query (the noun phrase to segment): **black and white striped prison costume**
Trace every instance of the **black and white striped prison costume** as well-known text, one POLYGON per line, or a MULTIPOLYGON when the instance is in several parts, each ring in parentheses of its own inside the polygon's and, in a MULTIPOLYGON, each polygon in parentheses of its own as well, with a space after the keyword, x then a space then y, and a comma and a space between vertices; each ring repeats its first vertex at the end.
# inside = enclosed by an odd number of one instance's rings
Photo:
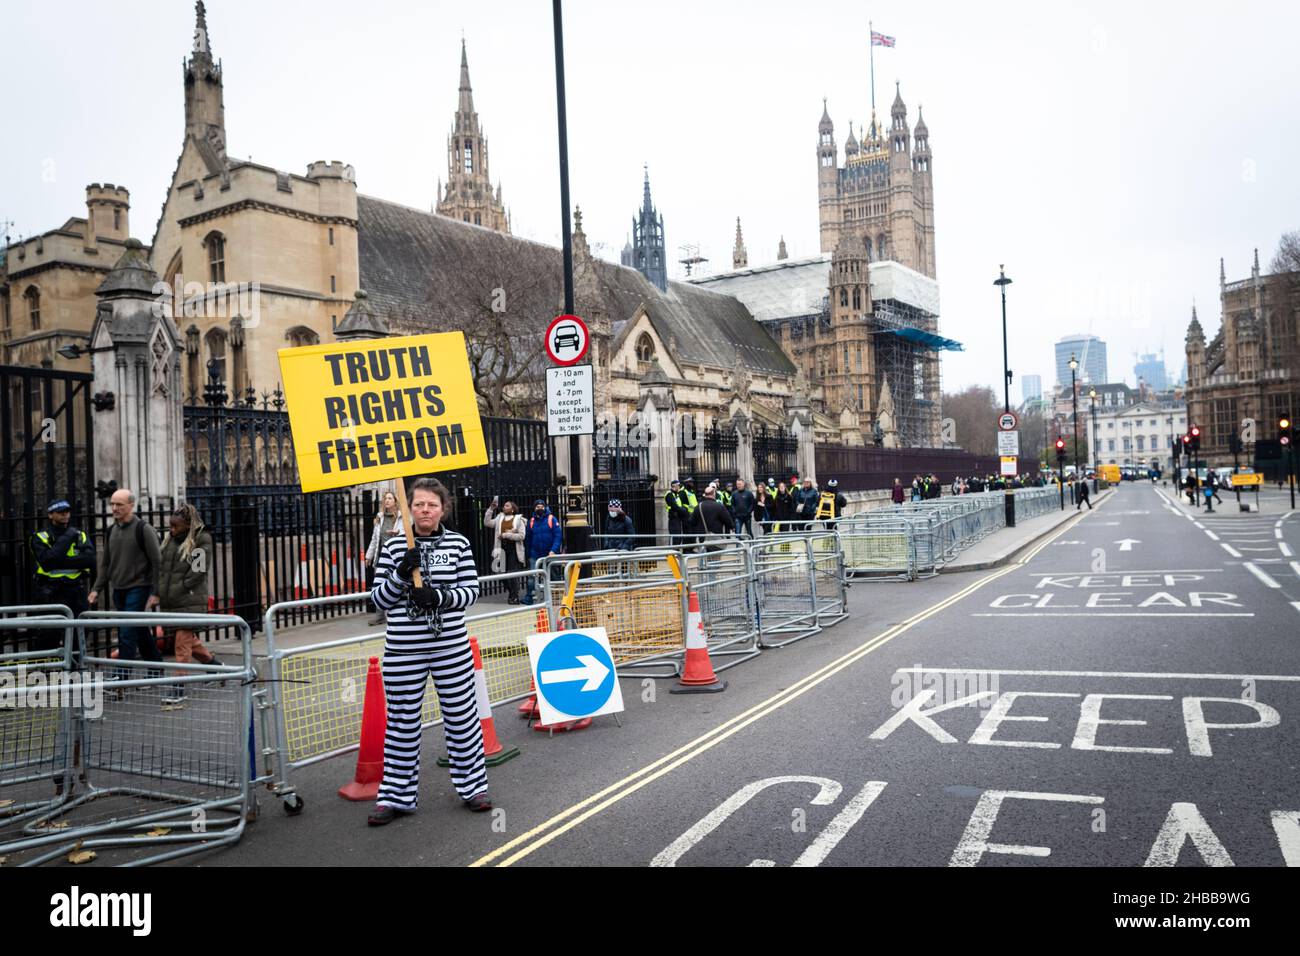
POLYGON ((464 620, 465 611, 479 599, 479 584, 470 545, 465 536, 443 529, 431 536, 416 536, 416 544, 420 549, 422 586, 444 590, 442 608, 420 609, 409 602, 411 584, 394 573, 407 549, 405 536, 396 536, 385 542, 377 567, 372 596, 374 604, 387 612, 387 628, 383 664, 383 678, 387 707, 383 777, 376 803, 410 811, 418 805, 421 730, 420 725, 427 676, 433 675, 443 719, 452 783, 463 801, 488 790, 483 737, 477 706, 472 653, 464 620))

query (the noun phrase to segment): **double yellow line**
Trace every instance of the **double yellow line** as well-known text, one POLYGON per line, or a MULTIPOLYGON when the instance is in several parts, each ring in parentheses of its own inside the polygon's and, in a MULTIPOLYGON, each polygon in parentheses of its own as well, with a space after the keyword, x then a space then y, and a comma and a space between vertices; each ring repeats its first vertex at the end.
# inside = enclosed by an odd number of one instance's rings
POLYGON ((925 620, 957 603, 985 585, 1025 565, 1053 540, 1082 518, 1080 514, 1070 519, 1019 560, 986 576, 901 623, 889 628, 832 662, 674 751, 568 808, 473 862, 471 867, 512 865, 649 784, 708 751, 748 726, 779 709, 925 620))

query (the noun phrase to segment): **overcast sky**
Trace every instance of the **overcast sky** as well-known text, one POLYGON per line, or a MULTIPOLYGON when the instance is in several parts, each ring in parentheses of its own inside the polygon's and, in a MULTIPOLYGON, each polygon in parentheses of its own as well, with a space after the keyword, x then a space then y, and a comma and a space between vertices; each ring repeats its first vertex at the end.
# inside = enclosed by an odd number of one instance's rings
MULTIPOLYGON (((1000 314, 993 280, 1007 263, 1014 403, 1023 373, 1054 381, 1052 342, 1070 332, 1093 332, 1108 342, 1110 379, 1133 381, 1133 352, 1165 349, 1170 375, 1177 375, 1193 298, 1209 335, 1218 325, 1218 261, 1225 257, 1229 281, 1247 276, 1256 245, 1265 270, 1282 232, 1300 228, 1300 56, 1300 4, 1289 2, 946 3, 875 5, 852 2, 662 2, 639 4, 568 0, 565 23, 571 189, 596 252, 616 260, 639 202, 645 163, 673 257, 685 243, 701 245, 713 272, 729 269, 736 217, 741 216, 751 266, 773 261, 783 234, 792 257, 818 254, 816 128, 826 96, 841 151, 849 128, 869 121, 868 21, 897 39, 896 49, 876 49, 877 111, 886 115, 899 79, 912 126, 922 104, 932 140, 942 330, 967 346, 944 360, 945 388, 1001 383, 1000 314)), ((210 0, 207 16, 214 55, 223 60, 228 152, 300 174, 316 158, 353 163, 361 192, 427 210, 446 171, 446 139, 456 102, 461 35, 466 37, 476 106, 488 137, 492 179, 502 182, 516 234, 558 244, 560 225, 551 5, 542 1, 493 3, 210 0)), ((181 60, 192 44, 193 4, 184 1, 120 3, 5 0, 6 143, 0 154, 0 217, 14 238, 54 228, 84 210, 84 185, 110 181, 131 189, 131 233, 149 243, 184 133, 181 60)))

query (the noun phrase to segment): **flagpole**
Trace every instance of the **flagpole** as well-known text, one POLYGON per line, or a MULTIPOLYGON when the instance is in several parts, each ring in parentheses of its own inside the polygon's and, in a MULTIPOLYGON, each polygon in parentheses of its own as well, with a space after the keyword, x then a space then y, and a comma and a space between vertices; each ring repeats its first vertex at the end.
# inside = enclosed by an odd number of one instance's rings
POLYGON ((871 106, 874 118, 875 105, 874 84, 874 31, 871 21, 869 21, 869 48, 871 83, 871 106))

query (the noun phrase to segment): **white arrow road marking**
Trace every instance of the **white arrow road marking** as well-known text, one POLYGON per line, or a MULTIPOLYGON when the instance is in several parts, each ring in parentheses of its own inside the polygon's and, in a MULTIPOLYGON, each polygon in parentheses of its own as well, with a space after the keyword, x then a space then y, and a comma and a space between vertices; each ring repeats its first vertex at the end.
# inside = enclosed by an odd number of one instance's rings
POLYGON ((591 691, 598 688, 610 671, 601 661, 591 655, 578 655, 577 659, 582 663, 583 667, 547 671, 541 673, 541 683, 547 684, 565 683, 580 680, 586 680, 581 691, 591 691))
POLYGON ((1119 551, 1132 551, 1132 545, 1136 543, 1141 543, 1139 539, 1124 539, 1113 542, 1120 545, 1119 551))
POLYGON ((1244 566, 1263 583, 1270 588, 1280 588, 1280 584, 1264 571, 1253 563, 1248 561, 1244 566))

